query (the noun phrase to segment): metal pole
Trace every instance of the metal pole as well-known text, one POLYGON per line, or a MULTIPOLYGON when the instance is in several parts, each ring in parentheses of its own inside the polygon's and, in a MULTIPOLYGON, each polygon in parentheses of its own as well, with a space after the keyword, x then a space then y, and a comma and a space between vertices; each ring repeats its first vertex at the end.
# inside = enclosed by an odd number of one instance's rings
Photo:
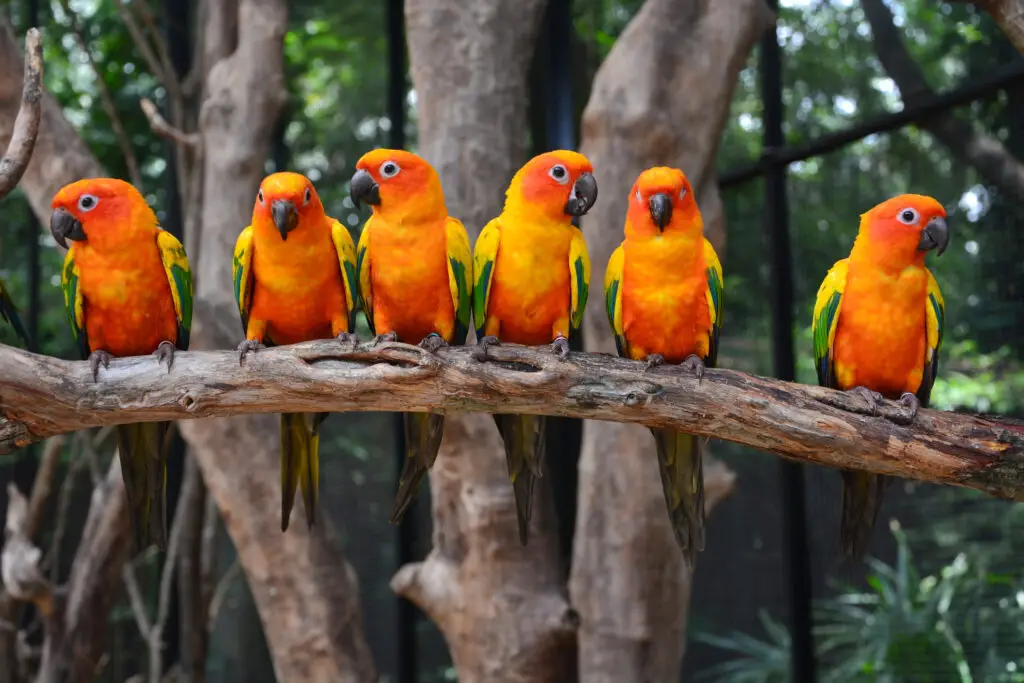
MULTIPOLYGON (((762 39, 760 54, 760 82, 764 113, 764 160, 769 164, 765 171, 765 224, 771 268, 772 346, 774 375, 782 380, 795 380, 795 366, 793 324, 792 260, 789 235, 786 166, 771 163, 772 155, 783 147, 782 59, 776 32, 772 31, 762 39)), ((791 602, 790 628, 791 636, 791 678, 794 683, 813 683, 815 679, 815 658, 812 632, 810 559, 808 550, 803 469, 801 465, 780 459, 779 466, 783 501, 784 545, 791 602)), ((778 0, 768 0, 769 8, 777 12, 778 0)))

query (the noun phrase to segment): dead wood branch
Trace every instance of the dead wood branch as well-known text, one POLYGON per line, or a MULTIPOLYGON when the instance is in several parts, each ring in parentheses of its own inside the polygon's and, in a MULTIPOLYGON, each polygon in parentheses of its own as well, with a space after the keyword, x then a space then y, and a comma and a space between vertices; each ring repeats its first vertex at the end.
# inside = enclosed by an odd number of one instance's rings
POLYGON ((170 125, 163 117, 154 103, 147 98, 140 99, 140 106, 146 116, 152 130, 157 134, 180 144, 192 147, 200 144, 201 139, 199 135, 195 133, 186 133, 170 125))
POLYGON ((599 354, 574 353, 564 362, 546 351, 511 345, 490 348, 486 361, 477 360, 475 347, 450 347, 434 355, 414 346, 397 343, 351 346, 328 340, 262 350, 249 356, 241 367, 235 351, 180 352, 170 373, 150 357, 115 359, 94 383, 86 361, 64 361, 0 344, 0 416, 0 454, 47 436, 100 425, 266 413, 328 411, 503 411, 624 422, 663 427, 734 442, 806 462, 974 488, 999 497, 1024 499, 1024 423, 925 409, 908 425, 904 409, 894 402, 885 402, 878 416, 866 415, 866 405, 855 395, 823 388, 779 381, 727 370, 709 370, 701 382, 668 366, 645 372, 641 363, 599 354))
POLYGON ((30 28, 26 34, 25 45, 26 55, 20 107, 15 120, 11 137, 0 163, 0 199, 10 193, 19 182, 30 161, 40 126, 43 69, 41 37, 37 28, 30 28))

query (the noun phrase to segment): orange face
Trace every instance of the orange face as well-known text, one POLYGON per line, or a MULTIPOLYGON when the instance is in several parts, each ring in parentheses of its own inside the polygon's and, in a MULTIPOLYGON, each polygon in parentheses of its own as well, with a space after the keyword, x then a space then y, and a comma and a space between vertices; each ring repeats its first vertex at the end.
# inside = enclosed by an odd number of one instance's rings
POLYGON ((627 229, 632 234, 650 236, 667 233, 695 230, 699 233, 703 231, 702 219, 689 180, 681 170, 667 167, 653 167, 642 172, 638 177, 631 191, 627 216, 627 229))
POLYGON ((426 160, 408 151, 382 148, 370 151, 363 155, 356 164, 357 171, 352 178, 350 188, 351 198, 358 208, 361 202, 369 204, 375 214, 401 219, 415 217, 430 218, 440 214, 446 215, 442 188, 438 174, 426 160))
POLYGON ((87 241, 96 248, 112 248, 129 243, 134 239, 136 230, 155 227, 157 220, 143 197, 130 183, 114 178, 95 178, 79 180, 61 188, 53 199, 50 225, 52 237, 63 247, 68 248, 67 240, 82 242, 87 241))
POLYGON ((264 178, 258 191, 253 211, 253 222, 272 223, 281 235, 282 240, 287 240, 289 233, 311 223, 302 219, 309 217, 318 217, 323 215, 324 209, 311 181, 303 175, 290 172, 278 172, 264 178))
POLYGON ((912 194, 905 194, 890 199, 878 205, 862 215, 861 235, 867 237, 872 249, 880 250, 879 256, 883 256, 888 260, 895 259, 906 263, 923 258, 926 252, 934 249, 939 256, 949 244, 949 232, 944 207, 932 197, 912 194))
POLYGON ((586 214, 596 201, 598 190, 591 163, 584 155, 568 150, 557 150, 535 156, 519 169, 512 181, 507 192, 508 198, 516 197, 552 220, 571 220, 577 222, 578 217, 586 214))

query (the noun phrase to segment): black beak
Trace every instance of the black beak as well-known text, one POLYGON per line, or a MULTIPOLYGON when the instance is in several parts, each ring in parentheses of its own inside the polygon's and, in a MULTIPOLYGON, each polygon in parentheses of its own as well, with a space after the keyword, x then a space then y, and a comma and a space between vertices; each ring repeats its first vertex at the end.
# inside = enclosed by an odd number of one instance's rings
POLYGON ((931 219, 921 234, 918 250, 923 251, 936 250, 936 255, 939 256, 944 252, 948 245, 950 236, 947 222, 944 218, 938 217, 931 219))
POLYGON ((282 240, 286 240, 288 233, 297 227, 299 218, 297 209, 291 201, 281 199, 272 201, 271 208, 271 212, 273 221, 281 236, 282 240))
POLYGON ((359 169, 352 177, 350 184, 350 196, 357 209, 360 208, 360 203, 364 202, 372 206, 376 206, 380 204, 380 197, 379 186, 370 174, 365 170, 359 169))
POLYGON ((81 222, 69 212, 61 207, 52 212, 50 222, 50 227, 51 233, 57 243, 66 249, 69 247, 66 240, 79 241, 84 241, 86 238, 81 222))
POLYGON ((564 212, 570 216, 577 217, 585 215, 596 202, 598 194, 598 189, 596 180, 591 173, 582 173, 573 186, 570 196, 565 205, 564 212))
POLYGON ((670 223, 672 212, 672 199, 667 193, 657 193, 650 198, 649 203, 650 214, 654 223, 658 228, 660 232, 670 223))

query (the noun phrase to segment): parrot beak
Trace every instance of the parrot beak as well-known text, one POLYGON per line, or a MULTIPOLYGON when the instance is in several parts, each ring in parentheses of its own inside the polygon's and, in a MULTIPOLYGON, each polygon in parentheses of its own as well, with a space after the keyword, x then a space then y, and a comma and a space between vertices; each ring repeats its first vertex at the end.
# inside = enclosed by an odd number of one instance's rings
POLYGON ((931 219, 922 232, 918 248, 919 251, 928 251, 936 248, 936 255, 939 256, 944 252, 948 245, 950 236, 947 221, 941 217, 936 217, 931 219))
POLYGON ((380 190, 379 186, 367 170, 359 169, 352 177, 350 184, 350 197, 358 210, 360 203, 364 202, 372 206, 377 206, 381 203, 380 196, 380 190))
POLYGON ((297 227, 299 219, 298 212, 295 206, 291 201, 281 199, 272 201, 271 208, 271 212, 273 221, 280 233, 282 240, 286 240, 288 233, 297 227))
POLYGON ((655 225, 656 225, 661 232, 670 223, 672 212, 672 199, 667 193, 657 193, 650 198, 649 203, 650 214, 655 225))
POLYGON ((577 218, 586 214, 595 203, 598 195, 598 189, 596 181, 594 177, 591 173, 582 173, 574 184, 568 200, 565 205, 564 212, 569 215, 577 218))
POLYGON ((58 208, 52 212, 50 222, 50 231, 56 242, 62 247, 66 249, 68 248, 67 240, 78 241, 82 241, 86 240, 86 235, 80 221, 64 208, 58 208))

